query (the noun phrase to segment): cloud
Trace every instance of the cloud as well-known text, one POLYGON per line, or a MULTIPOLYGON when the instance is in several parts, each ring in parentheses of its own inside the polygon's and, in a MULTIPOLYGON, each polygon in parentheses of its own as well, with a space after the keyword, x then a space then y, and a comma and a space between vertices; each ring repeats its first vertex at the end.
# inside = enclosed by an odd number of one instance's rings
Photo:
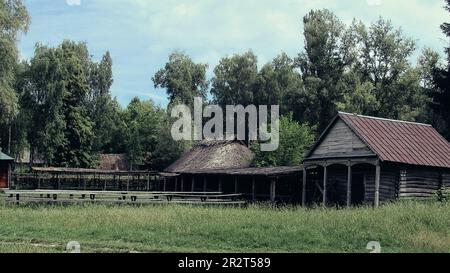
POLYGON ((80 6, 81 4, 81 0, 66 0, 66 3, 70 6, 80 6))
POLYGON ((370 6, 378 6, 382 5, 382 0, 367 0, 367 4, 370 6))

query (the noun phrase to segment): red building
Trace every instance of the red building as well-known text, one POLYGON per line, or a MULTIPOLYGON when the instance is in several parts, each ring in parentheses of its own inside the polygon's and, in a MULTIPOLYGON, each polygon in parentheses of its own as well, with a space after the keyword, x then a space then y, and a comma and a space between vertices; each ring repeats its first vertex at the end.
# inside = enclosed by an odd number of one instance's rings
POLYGON ((9 188, 11 177, 11 166, 14 161, 14 159, 1 152, 1 149, 0 151, 0 189, 2 189, 9 188))

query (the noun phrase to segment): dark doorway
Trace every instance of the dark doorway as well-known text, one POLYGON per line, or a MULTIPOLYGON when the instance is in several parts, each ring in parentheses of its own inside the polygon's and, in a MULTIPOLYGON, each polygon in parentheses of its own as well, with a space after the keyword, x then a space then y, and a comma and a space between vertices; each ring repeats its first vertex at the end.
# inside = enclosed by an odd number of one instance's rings
POLYGON ((364 174, 360 173, 359 174, 357 173, 358 174, 353 174, 352 181, 351 196, 352 204, 356 205, 360 205, 364 203, 365 193, 365 183, 364 174))

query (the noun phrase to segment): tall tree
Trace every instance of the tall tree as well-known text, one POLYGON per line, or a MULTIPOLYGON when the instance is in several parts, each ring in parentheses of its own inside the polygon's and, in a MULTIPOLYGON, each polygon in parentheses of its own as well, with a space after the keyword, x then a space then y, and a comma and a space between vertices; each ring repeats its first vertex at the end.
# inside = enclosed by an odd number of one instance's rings
POLYGON ((113 138, 117 129, 117 124, 120 122, 118 113, 119 109, 117 102, 111 97, 110 89, 113 83, 112 63, 112 59, 109 52, 106 52, 100 63, 92 63, 91 65, 89 79, 90 90, 88 95, 89 115, 94 124, 93 129, 94 135, 93 146, 93 150, 97 152, 105 153, 117 152, 113 143, 114 139, 113 138))
MULTIPOLYGON (((336 114, 336 103, 342 99, 342 92, 336 87, 346 68, 350 65, 353 60, 353 40, 345 25, 330 11, 326 10, 313 10, 303 18, 305 42, 305 50, 299 56, 297 60, 298 65, 301 70, 306 92, 306 96, 314 106, 313 111, 306 112, 304 116, 309 116, 307 121, 314 123, 318 121, 319 131, 323 130, 326 126, 331 118, 336 114)), ((307 111, 312 109, 305 108, 304 110, 307 111)))
POLYGON ((281 114, 289 114, 291 111, 295 113, 295 117, 297 117, 304 112, 302 107, 307 107, 301 101, 304 89, 301 74, 296 69, 294 60, 284 53, 282 53, 271 62, 263 66, 263 68, 259 71, 258 76, 254 90, 254 103, 258 105, 280 105, 280 110, 281 114))
POLYGON ((158 145, 158 136, 161 129, 161 125, 165 116, 165 112, 154 104, 152 101, 142 101, 138 98, 134 98, 123 113, 123 119, 125 126, 125 143, 126 149, 130 162, 134 165, 144 166, 149 170, 152 166, 152 162, 154 159, 153 153, 156 149, 158 145))
POLYGON ((14 89, 15 79, 15 70, 18 63, 18 59, 17 40, 20 33, 27 32, 30 20, 28 13, 25 6, 21 0, 0 0, 0 130, 7 133, 6 142, 4 134, 0 134, 0 146, 7 147, 10 153, 11 141, 12 120, 18 115, 18 96, 14 89))
POLYGON ((181 52, 173 52, 169 57, 168 63, 154 75, 153 80, 155 87, 165 88, 169 98, 170 104, 181 103, 192 106, 194 101, 194 97, 199 97, 206 98, 206 94, 208 87, 208 83, 206 79, 206 70, 208 66, 205 64, 195 64, 190 57, 181 52))
POLYGON ((222 106, 239 104, 248 105, 254 103, 254 92, 255 84, 258 78, 257 57, 253 52, 249 51, 241 55, 237 54, 231 57, 222 58, 214 70, 214 76, 212 80, 212 85, 211 92, 214 102, 222 106))
POLYGON ((21 103, 23 104, 24 112, 28 114, 30 124, 28 134, 32 156, 35 150, 44 157, 48 165, 79 167, 94 167, 97 163, 97 155, 93 148, 94 133, 93 128, 95 124, 90 118, 88 101, 91 89, 89 80, 90 70, 92 66, 92 61, 85 43, 78 43, 70 41, 64 41, 59 47, 53 48, 37 45, 34 56, 30 63, 30 67, 27 76, 28 83, 24 84, 21 103))
MULTIPOLYGON (((432 108, 435 114, 439 116, 443 122, 442 128, 441 132, 445 135, 448 140, 450 140, 450 122, 449 118, 450 114, 450 41, 447 41, 449 45, 446 50, 447 54, 448 63, 446 68, 437 68, 434 73, 434 83, 436 87, 436 91, 431 95, 432 101, 432 108)), ((443 23, 441 27, 445 35, 450 39, 450 23, 443 23)), ((450 0, 446 0, 446 9, 450 12, 450 0)))

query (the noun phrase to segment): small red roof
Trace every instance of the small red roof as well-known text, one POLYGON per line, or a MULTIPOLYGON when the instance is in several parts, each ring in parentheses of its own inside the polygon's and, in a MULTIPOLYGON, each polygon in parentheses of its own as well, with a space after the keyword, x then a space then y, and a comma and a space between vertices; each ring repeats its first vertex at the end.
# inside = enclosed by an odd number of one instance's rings
POLYGON ((450 168, 450 143, 434 129, 431 125, 379 118, 343 113, 339 113, 339 117, 348 125, 373 152, 377 154, 382 161, 386 161, 416 165, 450 168))

